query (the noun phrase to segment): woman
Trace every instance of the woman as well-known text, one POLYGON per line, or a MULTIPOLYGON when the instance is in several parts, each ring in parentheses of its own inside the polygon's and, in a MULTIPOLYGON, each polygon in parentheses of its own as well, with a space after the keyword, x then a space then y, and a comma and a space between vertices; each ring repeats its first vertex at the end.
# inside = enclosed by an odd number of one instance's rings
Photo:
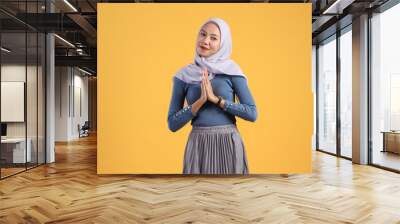
POLYGON ((247 84, 247 79, 237 64, 230 59, 232 44, 230 29, 226 22, 218 18, 211 18, 203 24, 198 34, 196 45, 195 61, 179 70, 173 79, 173 91, 168 114, 168 125, 170 130, 174 132, 178 130, 191 120, 192 128, 186 147, 184 155, 183 174, 248 174, 248 166, 244 144, 237 129, 235 116, 254 122, 257 117, 256 106, 247 84), (240 103, 234 103, 235 95, 239 98, 240 103), (184 107, 185 98, 188 106, 184 107))

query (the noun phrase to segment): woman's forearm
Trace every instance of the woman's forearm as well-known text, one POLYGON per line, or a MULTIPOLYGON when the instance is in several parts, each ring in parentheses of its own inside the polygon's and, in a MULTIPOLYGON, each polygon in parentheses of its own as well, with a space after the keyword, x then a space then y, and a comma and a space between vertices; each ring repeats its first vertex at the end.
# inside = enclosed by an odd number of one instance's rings
POLYGON ((225 111, 235 116, 237 116, 249 121, 255 122, 257 118, 257 110, 255 105, 250 105, 238 103, 235 103, 228 100, 229 101, 224 100, 221 104, 222 104, 221 108, 225 111))
POLYGON ((204 104, 206 102, 203 99, 199 98, 199 99, 195 101, 192 105, 192 109, 191 109, 193 114, 197 114, 197 113, 204 104))

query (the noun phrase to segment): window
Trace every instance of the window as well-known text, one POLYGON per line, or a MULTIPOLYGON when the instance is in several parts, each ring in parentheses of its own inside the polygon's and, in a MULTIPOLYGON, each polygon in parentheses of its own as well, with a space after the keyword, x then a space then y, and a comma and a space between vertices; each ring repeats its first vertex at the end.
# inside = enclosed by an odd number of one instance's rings
POLYGON ((373 164, 397 170, 400 170, 400 139, 400 133, 392 133, 391 130, 400 130, 400 65, 399 61, 400 55, 400 33, 398 26, 400 19, 400 5, 397 5, 379 14, 374 14, 371 20, 371 100, 371 126, 372 148, 371 159, 373 164))
POLYGON ((341 142, 340 150, 340 154, 345 157, 352 158, 352 36, 351 25, 341 33, 340 40, 340 123, 340 144, 341 142))
POLYGON ((324 43, 320 44, 318 50, 318 119, 318 149, 332 153, 336 153, 336 36, 333 36, 324 43))

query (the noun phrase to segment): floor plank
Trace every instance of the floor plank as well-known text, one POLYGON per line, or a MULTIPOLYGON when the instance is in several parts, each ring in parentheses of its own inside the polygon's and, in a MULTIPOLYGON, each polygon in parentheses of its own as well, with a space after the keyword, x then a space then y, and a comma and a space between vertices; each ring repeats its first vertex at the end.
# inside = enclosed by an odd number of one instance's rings
POLYGON ((369 166, 356 165, 347 160, 341 159, 319 152, 313 153, 313 173, 309 175, 254 175, 239 177, 182 177, 178 175, 119 175, 97 176, 96 171, 96 135, 73 142, 56 145, 56 163, 39 167, 0 181, 0 223, 375 223, 400 223, 400 175, 369 166))

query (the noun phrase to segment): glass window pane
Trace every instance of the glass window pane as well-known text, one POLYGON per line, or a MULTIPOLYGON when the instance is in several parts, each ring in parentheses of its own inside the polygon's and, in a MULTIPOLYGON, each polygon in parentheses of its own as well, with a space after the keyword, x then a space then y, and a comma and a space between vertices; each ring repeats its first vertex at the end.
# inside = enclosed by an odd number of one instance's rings
POLYGON ((27 42, 28 46, 27 65, 27 109, 27 140, 30 145, 30 149, 31 151, 30 156, 30 160, 27 164, 28 168, 33 167, 37 165, 37 144, 37 131, 38 133, 37 118, 38 115, 37 110, 37 103, 38 91, 37 87, 38 71, 37 65, 38 61, 38 53, 37 44, 38 38, 36 32, 28 32, 27 35, 28 40, 27 42))
POLYGON ((2 178, 25 170, 26 162, 30 160, 30 143, 26 144, 26 131, 25 108, 26 74, 26 32, 6 33, 1 33, 1 47, 8 50, 1 50, 1 117, 2 128, 3 130, 1 144, 1 168, 2 178))
POLYGON ((336 153, 336 41, 334 37, 333 40, 319 46, 318 51, 318 103, 318 148, 321 150, 333 153, 336 153))
POLYGON ((39 33, 38 38, 39 38, 38 43, 38 61, 39 59, 38 68, 38 124, 38 164, 42 164, 45 163, 45 106, 45 62, 46 58, 45 45, 45 36, 43 33, 39 33))
POLYGON ((341 155, 347 157, 352 158, 352 34, 351 30, 341 35, 340 40, 340 70, 340 109, 341 131, 341 155))
MULTIPOLYGON (((46 55, 45 50, 45 35, 40 33, 31 26, 27 26, 22 22, 11 17, 7 14, 0 12, 0 18, 8 22, 2 23, 0 31, 1 57, 0 63, 1 67, 1 105, 0 109, 1 113, 1 120, 2 138, 0 146, 0 178, 4 178, 8 176, 45 162, 45 70, 44 68, 46 55)), ((27 17, 32 24, 36 23, 34 14, 39 13, 43 13, 45 9, 45 0, 39 1, 0 1, 0 7, 13 14, 17 17, 27 17)))
POLYGON ((400 170, 400 115, 399 111, 400 93, 400 65, 399 61, 400 55, 400 33, 398 26, 400 19, 400 4, 382 13, 374 15, 372 19, 372 75, 372 109, 371 113, 372 117, 372 163, 393 169, 400 170))
MULTIPOLYGON (((27 90, 27 109, 27 141, 31 152, 30 155, 30 160, 27 164, 28 169, 29 168, 37 166, 38 162, 38 140, 37 136, 38 128, 38 87, 37 89, 38 83, 38 34, 35 30, 27 29, 27 78, 26 82, 27 90)), ((26 12, 31 23, 36 24, 37 22, 37 16, 31 16, 39 11, 39 6, 37 1, 27 2, 26 12)))
MULTIPOLYGON (((313 120, 316 121, 316 99, 316 58, 316 47, 314 44, 312 47, 312 83, 313 101, 313 120)), ((312 149, 315 150, 316 150, 316 126, 317 126, 316 122, 313 122, 313 128, 312 145, 312 149)))

